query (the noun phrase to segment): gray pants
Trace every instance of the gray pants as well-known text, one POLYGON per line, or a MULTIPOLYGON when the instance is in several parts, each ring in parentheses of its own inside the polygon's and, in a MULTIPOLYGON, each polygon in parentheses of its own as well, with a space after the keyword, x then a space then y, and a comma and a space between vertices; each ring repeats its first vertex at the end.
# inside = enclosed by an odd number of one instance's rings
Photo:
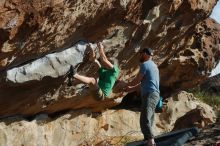
POLYGON ((153 132, 152 128, 154 119, 155 109, 160 97, 159 93, 157 92, 149 92, 149 93, 141 97, 142 102, 141 106, 141 110, 140 123, 141 130, 144 136, 144 139, 147 140, 153 138, 154 138, 153 132))

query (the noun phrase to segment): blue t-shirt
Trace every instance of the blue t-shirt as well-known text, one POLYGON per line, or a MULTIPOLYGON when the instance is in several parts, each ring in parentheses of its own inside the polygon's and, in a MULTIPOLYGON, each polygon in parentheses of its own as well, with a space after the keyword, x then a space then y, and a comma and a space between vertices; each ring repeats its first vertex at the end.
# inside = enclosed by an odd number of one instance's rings
POLYGON ((160 93, 159 88, 159 71, 157 65, 151 60, 147 60, 149 61, 146 61, 140 65, 140 72, 143 76, 143 78, 141 82, 141 96, 142 96, 150 92, 154 92, 155 91, 159 93, 160 93))

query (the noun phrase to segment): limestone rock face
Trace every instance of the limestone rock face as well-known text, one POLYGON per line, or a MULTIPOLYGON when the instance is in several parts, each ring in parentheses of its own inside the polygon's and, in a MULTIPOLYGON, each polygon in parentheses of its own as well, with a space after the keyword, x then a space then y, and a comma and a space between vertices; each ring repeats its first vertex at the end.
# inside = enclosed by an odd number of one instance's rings
MULTIPOLYGON (((57 146, 77 146, 84 145, 82 146, 99 145, 111 145, 124 146, 126 142, 137 139, 139 140, 143 138, 140 130, 139 121, 140 112, 138 112, 121 109, 119 110, 107 110, 101 113, 95 113, 88 110, 83 110, 71 111, 60 116, 52 117, 45 114, 40 114, 31 119, 25 119, 18 116, 4 119, 0 123, 0 144, 6 146, 17 145, 30 146, 28 145, 57 146)), ((184 92, 181 92, 171 98, 168 102, 169 108, 164 113, 156 114, 155 119, 156 120, 153 128, 156 135, 172 130, 180 118, 182 122, 187 121, 189 125, 193 125, 196 120, 201 121, 205 121, 203 125, 199 126, 199 124, 195 125, 196 126, 203 127, 215 121, 215 115, 211 107, 196 100, 192 94, 184 92), (193 120, 191 116, 183 116, 198 109, 198 105, 204 111, 202 115, 194 112, 194 117, 201 117, 193 120)), ((181 125, 187 125, 184 123, 178 123, 181 125)))
POLYGON ((167 131, 181 129, 185 128, 196 127, 201 128, 215 122, 216 120, 216 116, 214 110, 213 112, 213 108, 208 105, 201 102, 193 96, 193 94, 185 92, 186 91, 182 91, 177 94, 169 98, 168 101, 165 112, 159 114, 156 121, 160 122, 156 123, 156 127, 159 128, 158 131, 167 131))
POLYGON ((213 67, 217 65, 220 56, 219 51, 219 46, 220 42, 219 41, 220 29, 219 24, 215 24, 214 20, 206 19, 206 20, 198 24, 195 29, 188 32, 191 36, 187 35, 182 41, 178 42, 179 44, 184 43, 184 49, 182 49, 173 54, 172 53, 173 57, 171 57, 165 61, 160 65, 161 79, 161 88, 165 95, 167 91, 177 91, 180 89, 188 89, 195 86, 195 85, 200 83, 207 78, 207 73, 209 73, 213 67))
POLYGON ((161 80, 161 92, 163 96, 169 96, 172 92, 195 86, 208 76, 211 70, 219 59, 219 25, 215 21, 208 18, 217 0, 203 1, 182 0, 164 1, 144 0, 110 0, 106 1, 94 0, 80 0, 74 1, 54 0, 56 1, 47 0, 43 1, 39 0, 30 1, 20 0, 4 0, 0 2, 0 30, 1 34, 0 39, 0 82, 0 115, 5 116, 21 114, 24 115, 33 115, 40 112, 51 113, 67 109, 73 109, 88 108, 94 111, 99 111, 111 107, 120 103, 121 99, 126 93, 118 93, 115 86, 109 100, 97 101, 92 98, 87 87, 76 82, 73 87, 67 87, 65 74, 71 64, 74 66, 80 74, 96 77, 97 68, 88 61, 85 45, 92 42, 102 41, 105 46, 105 51, 108 57, 118 62, 120 70, 120 79, 131 79, 138 71, 139 60, 137 52, 144 47, 151 47, 154 51, 153 60, 159 65, 161 80))

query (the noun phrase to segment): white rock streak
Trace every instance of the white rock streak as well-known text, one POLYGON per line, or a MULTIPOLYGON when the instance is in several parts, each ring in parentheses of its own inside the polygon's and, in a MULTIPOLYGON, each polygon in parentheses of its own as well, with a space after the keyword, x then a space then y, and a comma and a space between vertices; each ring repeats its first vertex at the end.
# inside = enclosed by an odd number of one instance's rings
POLYGON ((76 66, 78 64, 83 61, 84 54, 86 47, 86 43, 84 42, 80 42, 75 45, 61 52, 57 52, 52 54, 49 54, 32 62, 20 67, 16 67, 7 71, 7 80, 9 80, 16 83, 22 83, 27 81, 36 80, 41 80, 43 77, 48 76, 55 78, 64 75, 69 69, 70 65, 76 66))

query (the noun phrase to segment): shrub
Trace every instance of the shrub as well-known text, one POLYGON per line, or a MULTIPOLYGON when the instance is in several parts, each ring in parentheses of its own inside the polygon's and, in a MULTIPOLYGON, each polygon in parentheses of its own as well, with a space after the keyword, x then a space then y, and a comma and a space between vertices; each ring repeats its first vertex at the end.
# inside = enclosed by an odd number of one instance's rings
POLYGON ((220 109, 220 96, 214 93, 207 92, 203 91, 202 90, 198 88, 195 88, 188 91, 189 92, 193 93, 194 96, 200 100, 208 104, 213 107, 216 107, 219 111, 220 109))

